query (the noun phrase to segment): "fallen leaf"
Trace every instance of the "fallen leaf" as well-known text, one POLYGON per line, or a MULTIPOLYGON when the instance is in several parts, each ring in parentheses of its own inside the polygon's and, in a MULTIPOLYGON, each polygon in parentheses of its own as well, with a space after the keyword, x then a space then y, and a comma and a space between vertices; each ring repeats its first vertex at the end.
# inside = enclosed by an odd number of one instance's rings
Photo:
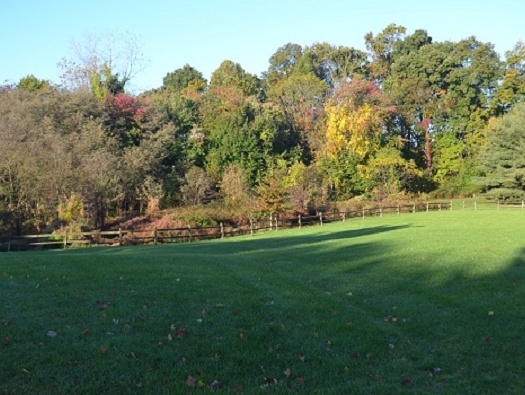
POLYGON ((201 313, 204 318, 206 317, 207 313, 206 309, 203 309, 201 313))
POLYGON ((489 316, 493 316, 494 315, 494 311, 489 311, 488 314, 489 316))
POLYGON ((76 366, 78 365, 78 361, 74 360, 70 360, 69 362, 68 360, 68 365, 72 366, 76 366))
POLYGON ((26 374, 30 374, 30 373, 27 369, 23 368, 22 367, 21 371, 26 374))
POLYGON ((276 385, 277 384, 277 380, 275 378, 271 377, 264 377, 265 382, 263 383, 265 384, 261 385, 261 388, 267 388, 270 386, 276 385))
POLYGON ((245 341, 247 340, 247 336, 242 333, 239 335, 241 341, 245 341))
POLYGON ((294 379, 295 383, 299 384, 303 384, 305 380, 304 381, 304 377, 297 377, 294 379))
POLYGON ((297 359, 298 359, 302 362, 306 361, 305 360, 305 356, 301 354, 299 354, 297 355, 297 359))
POLYGON ((170 342, 174 339, 172 339, 172 335, 170 334, 169 333, 167 337, 169 342, 170 342))
POLYGON ((397 317, 392 315, 387 315, 389 316, 385 316, 384 319, 385 322, 397 322, 397 317))
POLYGON ((102 302, 98 300, 94 302, 97 306, 99 310, 104 310, 108 308, 111 304, 111 302, 102 302))
POLYGON ((414 384, 413 383, 412 379, 408 378, 404 378, 402 381, 402 385, 406 387, 410 387, 414 384))
POLYGON ((288 367, 284 372, 285 377, 288 378, 289 378, 291 374, 291 371, 288 367))
POLYGON ((186 330, 184 326, 182 326, 178 329, 177 336, 177 337, 181 339, 185 337, 186 335, 186 330))
POLYGON ((86 328, 82 330, 81 333, 82 335, 86 335, 88 334, 90 330, 89 328, 86 328))
POLYGON ((57 335, 57 333, 53 331, 48 331, 47 334, 48 337, 51 338, 55 338, 57 335))
POLYGON ((194 388, 196 384, 195 378, 191 376, 188 376, 187 381, 186 379, 186 384, 190 387, 194 388))
POLYGON ((223 383, 217 380, 214 380, 211 385, 212 388, 215 389, 219 389, 223 387, 223 383))
POLYGON ((100 348, 100 353, 106 353, 107 351, 107 347, 103 346, 100 348))
POLYGON ((203 380, 199 380, 197 383, 197 388, 202 389, 206 387, 204 386, 206 386, 204 381, 203 380))
POLYGON ((176 329, 176 327, 173 323, 170 327, 171 332, 172 331, 175 331, 176 329))

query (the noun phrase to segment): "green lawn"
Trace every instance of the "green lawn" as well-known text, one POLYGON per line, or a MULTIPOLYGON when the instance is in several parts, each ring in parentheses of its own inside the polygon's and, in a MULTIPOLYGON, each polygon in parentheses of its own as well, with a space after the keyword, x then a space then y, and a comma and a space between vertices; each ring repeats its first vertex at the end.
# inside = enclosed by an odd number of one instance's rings
POLYGON ((522 394, 525 387, 525 211, 515 209, 474 211, 474 209, 395 215, 289 230, 280 230, 249 236, 191 244, 109 248, 84 248, 75 250, 0 254, 0 393, 11 394, 80 393, 84 394, 157 393, 185 394, 189 393, 420 394, 522 394))

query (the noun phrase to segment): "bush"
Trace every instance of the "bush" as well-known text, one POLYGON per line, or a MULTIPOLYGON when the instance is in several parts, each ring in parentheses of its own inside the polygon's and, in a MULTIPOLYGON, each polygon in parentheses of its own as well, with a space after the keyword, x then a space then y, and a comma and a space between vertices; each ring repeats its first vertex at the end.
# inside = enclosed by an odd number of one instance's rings
POLYGON ((521 190, 513 189, 501 188, 497 188, 491 190, 486 193, 486 197, 491 200, 508 201, 521 201, 525 199, 525 192, 521 190))

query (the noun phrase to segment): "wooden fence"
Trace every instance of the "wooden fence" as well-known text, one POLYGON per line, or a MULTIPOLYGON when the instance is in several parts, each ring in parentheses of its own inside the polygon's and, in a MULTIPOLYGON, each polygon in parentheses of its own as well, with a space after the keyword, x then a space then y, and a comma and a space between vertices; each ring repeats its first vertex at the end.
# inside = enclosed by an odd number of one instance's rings
MULTIPOLYGON (((497 210, 504 209, 518 209, 525 210, 525 201, 485 201, 479 202, 475 201, 471 203, 472 209, 477 210, 492 209, 496 208, 497 210)), ((470 205, 464 201, 462 205, 463 209, 467 208, 470 205)))
POLYGON ((273 231, 283 228, 299 227, 313 225, 321 225, 336 221, 345 221, 350 219, 377 216, 394 213, 398 214, 410 212, 452 210, 452 202, 425 202, 405 205, 387 206, 342 212, 336 210, 321 212, 314 216, 304 216, 290 217, 272 216, 265 220, 252 220, 248 223, 231 226, 220 223, 219 226, 203 227, 157 228, 143 230, 131 229, 122 229, 111 231, 69 232, 60 233, 16 236, 5 235, 0 237, 0 251, 8 251, 50 248, 63 248, 85 246, 116 246, 142 244, 152 244, 186 242, 193 242, 202 240, 222 238, 248 234, 253 235, 257 232, 264 231, 273 231))

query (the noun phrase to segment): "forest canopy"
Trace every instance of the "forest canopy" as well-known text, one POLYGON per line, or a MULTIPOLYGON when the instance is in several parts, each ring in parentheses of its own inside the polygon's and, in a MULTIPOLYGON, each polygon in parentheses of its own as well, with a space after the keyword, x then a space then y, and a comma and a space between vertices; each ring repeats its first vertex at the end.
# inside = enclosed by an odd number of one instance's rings
POLYGON ((289 212, 309 212, 357 197, 379 202, 427 194, 450 197, 485 192, 499 199, 522 199, 525 195, 522 148, 525 132, 523 120, 525 95, 525 46, 521 41, 501 59, 492 45, 470 37, 457 42, 435 42, 424 29, 408 35, 405 27, 393 24, 378 33, 365 34, 366 51, 321 42, 306 46, 287 42, 269 58, 267 72, 253 76, 232 60, 224 60, 212 74, 209 82, 190 64, 167 72, 160 87, 134 96, 126 90, 128 83, 141 68, 139 51, 131 45, 117 65, 109 47, 99 51, 91 45, 74 60, 63 61, 63 83, 57 84, 29 75, 15 84, 0 87, 0 232, 22 233, 67 226, 103 228, 109 220, 132 213, 151 214, 165 208, 206 205, 247 217, 289 212))

